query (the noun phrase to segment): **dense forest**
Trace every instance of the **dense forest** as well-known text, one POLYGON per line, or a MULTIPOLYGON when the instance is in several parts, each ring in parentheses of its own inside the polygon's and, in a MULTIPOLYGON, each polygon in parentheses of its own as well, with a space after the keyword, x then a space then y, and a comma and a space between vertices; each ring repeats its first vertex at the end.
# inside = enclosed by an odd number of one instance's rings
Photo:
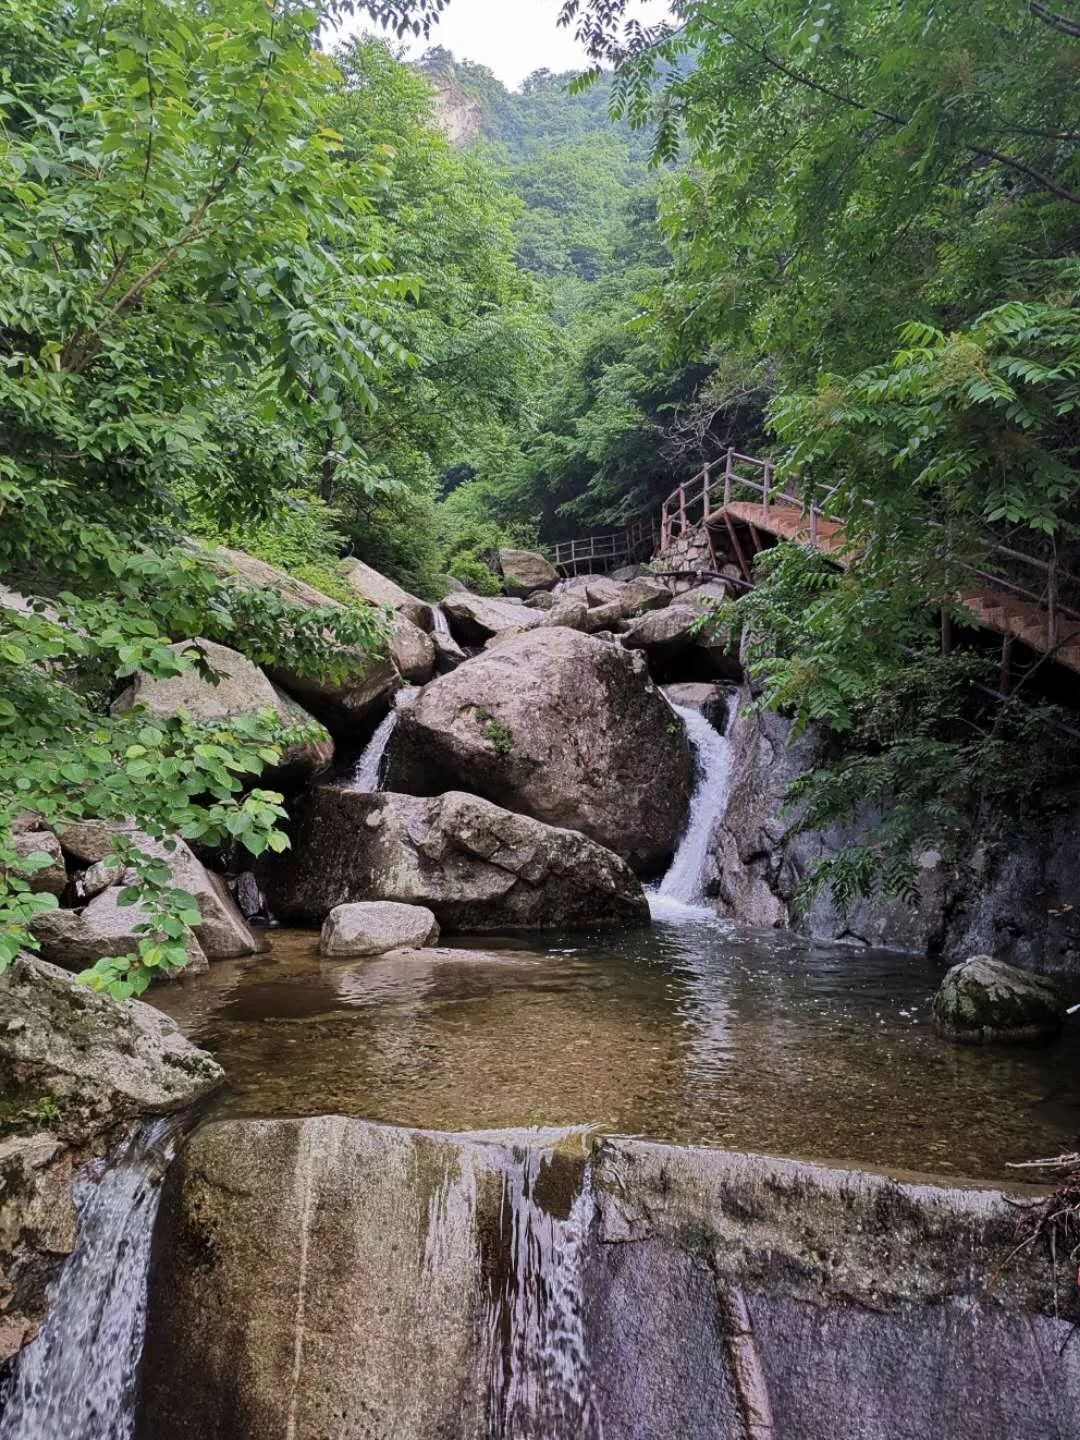
MULTIPOLYGON (((354 554, 429 600, 455 579, 497 591, 485 557, 501 543, 537 544, 651 513, 671 487, 734 444, 773 454, 841 517, 859 553, 841 570, 792 545, 762 557, 758 588, 715 621, 747 629, 761 702, 830 727, 848 746, 803 792, 815 824, 891 799, 877 839, 837 858, 822 875, 842 896, 879 882, 905 893, 917 847, 952 843, 988 795, 1021 797, 1066 762, 1044 706, 972 711, 979 656, 940 653, 937 617, 954 609, 959 570, 1022 529, 1066 561, 1074 544, 1080 371, 1076 25, 1043 6, 1008 0, 820 3, 683 0, 674 25, 642 32, 609 0, 566 6, 598 64, 585 80, 539 73, 512 95, 485 70, 436 48, 415 68, 401 62, 392 36, 336 43, 322 25, 337 6, 240 0, 8 0, 0 19, 0 579, 31 601, 0 610, 0 964, 27 943, 26 920, 54 900, 31 885, 37 858, 15 844, 20 815, 133 817, 152 835, 283 847, 281 794, 251 784, 291 737, 270 720, 209 735, 183 717, 151 724, 107 707, 126 679, 207 666, 203 653, 170 645, 199 635, 296 673, 343 674, 385 645, 385 617, 343 587, 337 562, 354 554), (285 568, 328 598, 312 610, 222 572, 213 548, 224 544, 285 568), (465 143, 452 144, 437 122, 436 94, 459 96, 477 122, 465 143)), ((125 995, 144 989, 154 968, 181 964, 186 901, 160 862, 129 856, 159 921, 137 958, 105 963, 97 978, 125 995)), ((443 0, 361 6, 393 30, 434 17, 443 0)))

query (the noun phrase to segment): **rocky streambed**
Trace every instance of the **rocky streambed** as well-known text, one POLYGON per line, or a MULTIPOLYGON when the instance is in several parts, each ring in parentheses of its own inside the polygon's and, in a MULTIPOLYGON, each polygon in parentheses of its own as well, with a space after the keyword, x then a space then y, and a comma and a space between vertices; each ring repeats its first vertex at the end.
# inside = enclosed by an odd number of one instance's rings
MULTIPOLYGON (((702 606, 723 588, 664 586, 648 577, 585 577, 550 591, 555 576, 519 556, 510 600, 455 593, 438 613, 355 561, 347 583, 394 613, 390 652, 351 681, 326 687, 215 652, 221 684, 147 682, 115 703, 221 719, 270 704, 319 716, 327 737, 284 757, 277 781, 291 793, 291 851, 241 875, 231 854, 161 853, 198 905, 189 978, 125 1009, 75 987, 63 972, 22 960, 0 984, 0 1075, 13 1106, 0 1151, 0 1353, 15 1357, 54 1300, 43 1335, 10 1365, 1 1440, 248 1440, 515 1440, 733 1440, 1079 1436, 1074 1277, 1046 1244, 1024 1244, 1040 1192, 1013 1184, 1007 1164, 1072 1147, 1080 1108, 1080 1061, 1069 1029, 1041 1047, 964 1049, 934 1034, 930 1004, 945 962, 872 948, 875 940, 940 949, 961 911, 953 882, 927 859, 924 901, 914 920, 865 909, 839 947, 795 938, 794 887, 813 844, 825 854, 836 836, 789 842, 780 808, 781 742, 732 697, 739 661, 696 629, 702 606), (202 1102, 172 1164, 139 1120, 202 1102), (267 907, 300 930, 260 931, 267 907)), ((47 957, 73 968, 132 944, 139 913, 118 905, 108 828, 93 822, 50 836, 29 819, 23 844, 56 857, 45 878, 64 902, 37 935, 47 957)), ((326 598, 235 552, 221 562, 306 604, 326 598)), ((1066 971, 1072 919, 1052 946, 1023 953, 1066 971)), ((842 932, 820 909, 807 924, 822 941, 842 932)), ((985 933, 1010 892, 981 897, 985 933)))

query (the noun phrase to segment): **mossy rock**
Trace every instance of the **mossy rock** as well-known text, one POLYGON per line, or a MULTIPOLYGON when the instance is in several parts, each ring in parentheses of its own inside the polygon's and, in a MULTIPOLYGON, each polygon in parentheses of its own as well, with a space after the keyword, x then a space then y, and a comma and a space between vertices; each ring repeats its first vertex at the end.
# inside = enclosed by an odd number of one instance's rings
POLYGON ((1058 986, 1047 978, 995 960, 991 956, 979 955, 953 966, 947 973, 934 999, 933 1014, 936 1029, 947 1038, 964 1043, 1021 1043, 1050 1037, 1061 1029, 1066 1013, 1065 999, 1058 986))

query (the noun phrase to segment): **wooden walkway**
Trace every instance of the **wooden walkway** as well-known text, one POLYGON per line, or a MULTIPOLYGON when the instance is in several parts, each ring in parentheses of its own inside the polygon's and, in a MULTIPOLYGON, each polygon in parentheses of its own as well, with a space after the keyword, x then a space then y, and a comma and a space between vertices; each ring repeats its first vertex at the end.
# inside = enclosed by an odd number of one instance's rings
MULTIPOLYGON (((696 531, 706 536, 715 569, 719 560, 715 536, 739 569, 746 583, 752 583, 752 555, 762 548, 762 536, 808 544, 844 566, 851 555, 842 524, 813 503, 808 507, 794 488, 794 476, 777 483, 772 463, 729 450, 722 470, 711 465, 668 497, 661 511, 661 557, 683 536, 696 531)), ((1000 562, 1001 573, 969 567, 972 582, 957 595, 957 605, 970 616, 974 625, 1002 636, 1002 689, 1008 690, 1014 641, 1080 674, 1080 611, 1059 602, 1057 589, 1062 579, 1080 587, 1080 578, 1059 570, 1055 563, 1005 545, 994 545, 990 554, 1000 562), (1022 569, 1031 578, 1028 585, 1008 577, 1022 569)), ((943 644, 950 644, 948 617, 943 618, 943 644)))
MULTIPOLYGON (((705 540, 713 570, 725 563, 737 565, 744 585, 753 584, 753 556, 767 544, 784 539, 814 547, 843 567, 852 555, 842 525, 814 503, 807 505, 797 492, 794 476, 777 481, 772 463, 731 450, 724 461, 705 467, 697 476, 671 493, 662 507, 655 558, 662 559, 685 537, 705 540)), ((1056 563, 1005 545, 994 545, 989 553, 999 572, 970 567, 970 581, 957 596, 957 606, 970 617, 972 625, 1002 637, 1001 688, 1008 691, 1015 642, 1080 674, 1080 611, 1060 602, 1058 586, 1067 581, 1080 593, 1080 578, 1058 569, 1056 563), (1011 578, 1022 571, 1027 583, 1011 578)), ((656 535, 656 526, 640 521, 626 531, 556 546, 556 563, 565 575, 574 574, 603 558, 605 570, 639 557, 650 533, 656 535)), ((942 618, 943 646, 951 645, 951 626, 947 615, 942 618)))

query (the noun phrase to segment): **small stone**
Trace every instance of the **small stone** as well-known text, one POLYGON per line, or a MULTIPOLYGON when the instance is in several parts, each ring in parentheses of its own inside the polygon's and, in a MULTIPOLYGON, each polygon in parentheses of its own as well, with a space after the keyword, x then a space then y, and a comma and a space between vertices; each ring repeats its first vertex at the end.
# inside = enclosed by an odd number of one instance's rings
POLYGON ((1066 1012, 1066 1002, 1058 986, 1050 979, 998 961, 987 955, 978 955, 952 967, 947 973, 933 1001, 933 1017, 936 1028, 948 1038, 964 1043, 1014 1043, 1037 1040, 1057 1033, 1063 1024, 1066 1012))
POLYGON ((123 867, 117 862, 98 861, 89 867, 81 878, 82 891, 87 900, 92 899, 108 888, 119 883, 123 877, 123 867))

